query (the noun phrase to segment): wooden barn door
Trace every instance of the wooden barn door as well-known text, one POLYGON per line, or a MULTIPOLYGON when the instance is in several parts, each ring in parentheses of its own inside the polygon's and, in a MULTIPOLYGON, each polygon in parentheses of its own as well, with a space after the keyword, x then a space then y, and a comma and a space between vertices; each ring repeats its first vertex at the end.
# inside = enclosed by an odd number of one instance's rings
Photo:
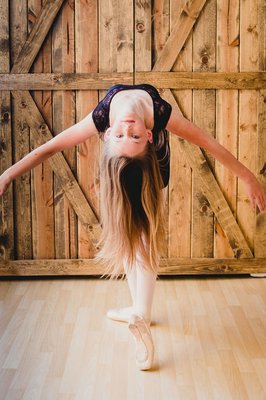
MULTIPOLYGON (((262 0, 235 1, 207 0, 182 1, 178 0, 94 0, 87 2, 79 0, 19 0, 19 6, 7 0, 0 0, 0 10, 3 22, 0 27, 0 100, 1 104, 0 173, 31 150, 82 118, 92 110, 110 85, 117 83, 151 83, 159 89, 162 95, 173 107, 214 136, 260 177, 261 182, 265 185, 265 158, 266 150, 265 127, 265 79, 263 22, 265 18, 262 0)), ((93 261, 100 231, 96 171, 100 150, 99 138, 93 138, 74 149, 56 155, 13 183, 13 188, 1 198, 0 229, 0 275, 99 275, 105 270, 93 261)), ((260 273, 266 270, 266 215, 258 215, 250 207, 242 184, 200 148, 170 135, 171 149, 171 177, 168 189, 166 206, 167 232, 160 270, 161 274, 260 273)))

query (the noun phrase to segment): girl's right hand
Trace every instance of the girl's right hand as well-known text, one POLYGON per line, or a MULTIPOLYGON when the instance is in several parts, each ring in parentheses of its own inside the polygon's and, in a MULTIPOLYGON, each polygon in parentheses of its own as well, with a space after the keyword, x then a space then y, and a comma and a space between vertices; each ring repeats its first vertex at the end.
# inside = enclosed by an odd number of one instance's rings
POLYGON ((11 182, 11 180, 4 172, 0 177, 0 197, 6 192, 11 182))

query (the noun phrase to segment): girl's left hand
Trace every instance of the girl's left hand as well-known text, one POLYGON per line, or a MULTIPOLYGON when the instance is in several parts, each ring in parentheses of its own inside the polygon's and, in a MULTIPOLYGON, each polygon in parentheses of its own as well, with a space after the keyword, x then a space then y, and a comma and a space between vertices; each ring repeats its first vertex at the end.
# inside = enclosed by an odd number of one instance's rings
POLYGON ((266 194, 264 191, 262 186, 256 178, 254 176, 254 179, 253 179, 247 183, 245 182, 247 193, 251 203, 254 208, 258 206, 260 212, 261 212, 265 211, 266 207, 266 194))

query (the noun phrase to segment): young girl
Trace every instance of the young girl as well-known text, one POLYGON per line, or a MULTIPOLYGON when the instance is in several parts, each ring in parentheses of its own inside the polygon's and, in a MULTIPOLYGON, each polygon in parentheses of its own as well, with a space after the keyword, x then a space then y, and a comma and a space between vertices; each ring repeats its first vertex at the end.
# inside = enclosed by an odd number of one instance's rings
POLYGON ((93 135, 99 134, 104 143, 101 166, 101 183, 100 197, 102 226, 101 249, 97 257, 106 262, 108 275, 116 276, 122 272, 126 275, 132 299, 132 306, 108 311, 107 316, 114 320, 128 322, 136 343, 136 364, 140 370, 150 369, 153 361, 154 345, 149 327, 151 320, 151 310, 163 233, 163 200, 162 189, 167 186, 169 179, 170 153, 166 130, 209 151, 214 157, 243 181, 252 205, 262 212, 266 206, 266 196, 260 184, 252 172, 241 163, 212 137, 172 109, 170 104, 163 100, 153 86, 144 84, 140 85, 116 85, 110 88, 105 97, 89 115, 77 124, 63 131, 45 144, 34 150, 3 173, 0 177, 0 196, 4 194, 12 180, 28 171, 57 152, 70 148, 81 143, 93 135))

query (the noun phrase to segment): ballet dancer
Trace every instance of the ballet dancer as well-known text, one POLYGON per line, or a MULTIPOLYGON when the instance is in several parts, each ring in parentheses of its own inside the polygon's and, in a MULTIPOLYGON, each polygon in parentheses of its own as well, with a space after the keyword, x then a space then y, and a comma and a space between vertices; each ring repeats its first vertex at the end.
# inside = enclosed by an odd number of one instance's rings
POLYGON ((104 98, 89 115, 76 124, 66 129, 44 144, 34 150, 1 174, 0 179, 0 197, 4 194, 12 181, 58 152, 71 148, 83 142, 93 135, 99 135, 103 142, 103 146, 100 170, 100 209, 102 228, 100 243, 100 250, 96 257, 106 264, 106 274, 114 278, 122 274, 126 276, 132 300, 131 306, 107 311, 107 317, 117 321, 127 322, 136 344, 136 365, 141 370, 147 370, 152 367, 154 354, 154 345, 150 329, 152 305, 163 236, 163 216, 164 202, 163 189, 168 185, 170 172, 170 151, 167 131, 205 149, 234 174, 243 181, 249 198, 253 206, 258 207, 260 212, 264 212, 266 205, 266 195, 256 176, 210 135, 174 110, 168 102, 161 98, 156 88, 148 84, 132 85, 118 84, 110 88, 104 98))

